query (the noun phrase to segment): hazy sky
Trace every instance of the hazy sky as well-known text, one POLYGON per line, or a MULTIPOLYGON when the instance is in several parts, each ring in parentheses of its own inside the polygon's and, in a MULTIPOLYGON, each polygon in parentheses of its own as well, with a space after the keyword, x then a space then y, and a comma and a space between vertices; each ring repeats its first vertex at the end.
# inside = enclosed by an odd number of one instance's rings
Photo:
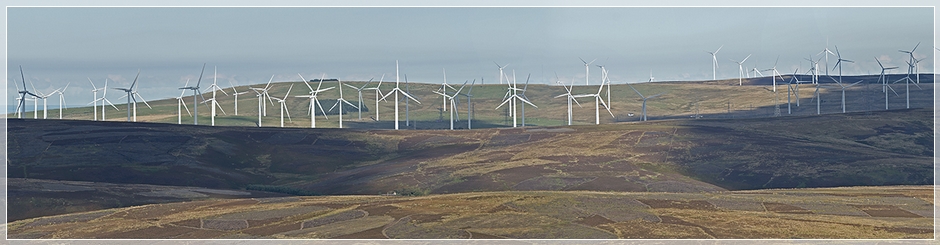
MULTIPOLYGON (((614 83, 647 81, 650 71, 657 80, 703 80, 712 78, 712 51, 718 50, 718 79, 738 77, 738 65, 728 59, 740 60, 750 54, 744 68, 770 69, 779 55, 778 70, 783 73, 806 72, 810 65, 804 58, 814 57, 828 45, 834 50, 836 45, 844 58, 856 61, 843 67, 845 74, 880 73, 875 57, 905 73, 907 56, 897 50, 909 50, 920 42, 915 55, 926 59, 920 63, 920 73, 934 71, 934 9, 930 7, 521 7, 105 7, 7 7, 7 81, 20 81, 19 64, 39 91, 46 93, 72 82, 66 94, 71 105, 83 105, 91 100, 89 77, 100 87, 106 77, 113 81, 108 86, 128 86, 140 68, 140 93, 148 100, 176 97, 187 79, 195 80, 203 63, 208 63, 202 87, 211 83, 213 66, 218 66, 220 86, 266 83, 273 74, 275 81, 298 80, 297 72, 309 79, 325 76, 347 80, 379 79, 384 72, 386 81, 395 81, 395 59, 411 82, 441 83, 444 68, 450 83, 483 78, 487 84, 498 83, 496 62, 509 65, 505 71, 514 72, 521 83, 529 73, 536 83, 554 83, 556 72, 562 81, 584 85, 584 64, 578 59, 595 60, 590 71, 591 84, 599 84, 600 69, 593 65, 605 65, 614 83)), ((16 87, 7 83, 7 103, 13 103, 16 87)), ((836 60, 830 56, 830 71, 836 60)), ((114 90, 108 95, 121 96, 114 90)))

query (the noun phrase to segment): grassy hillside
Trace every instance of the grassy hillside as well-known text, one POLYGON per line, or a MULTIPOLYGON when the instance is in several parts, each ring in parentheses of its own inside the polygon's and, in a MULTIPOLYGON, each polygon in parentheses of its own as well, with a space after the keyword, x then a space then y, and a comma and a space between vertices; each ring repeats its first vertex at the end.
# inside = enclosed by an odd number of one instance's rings
POLYGON ((933 239, 933 190, 931 186, 890 186, 811 189, 741 191, 717 193, 655 193, 567 191, 462 193, 421 197, 373 196, 290 197, 200 201, 149 205, 21 220, 9 224, 9 237, 18 239, 141 238, 177 239, 247 238, 440 239, 609 239, 618 238, 641 239, 801 239, 933 239))
POLYGON ((704 119, 575 126, 484 129, 467 131, 423 130, 415 131, 232 127, 216 127, 146 123, 100 122, 61 120, 8 120, 9 177, 241 189, 249 188, 308 194, 375 194, 393 191, 410 194, 449 193, 473 191, 542 190, 641 191, 693 192, 750 189, 873 185, 932 184, 933 128, 932 108, 881 112, 756 119, 704 119))
MULTIPOLYGON (((774 114, 774 93, 770 92, 772 81, 770 77, 746 79, 743 86, 738 86, 738 79, 695 82, 663 82, 635 84, 635 88, 647 96, 661 93, 665 95, 648 101, 648 116, 651 120, 686 117, 698 114, 708 118, 770 117, 774 114)), ((526 125, 550 126, 565 125, 567 116, 567 99, 553 97, 566 91, 562 86, 530 84, 525 95, 539 108, 525 107, 526 125)), ((414 84, 408 88, 422 103, 410 102, 408 119, 418 121, 416 126, 405 127, 405 103, 400 104, 401 128, 436 129, 448 128, 449 113, 439 110, 442 106, 441 96, 431 93, 439 88, 439 84, 414 84)), ((471 106, 475 128, 490 128, 511 125, 513 119, 507 116, 508 105, 496 110, 507 90, 507 85, 490 84, 474 86, 471 106)), ((374 92, 366 91, 363 95, 363 115, 360 121, 358 110, 345 106, 344 127, 375 129, 393 129, 393 105, 391 97, 376 108, 374 92), (380 115, 378 123, 372 120, 377 109, 380 115)), ((847 111, 884 110, 884 95, 876 76, 845 76, 845 83, 864 82, 846 90, 847 111)), ((234 115, 234 96, 218 95, 219 102, 226 114, 217 111, 216 125, 241 126, 256 126, 258 121, 258 97, 251 92, 240 96, 238 115, 234 115)), ((625 84, 613 84, 610 88, 611 110, 615 118, 602 111, 601 123, 640 120, 641 98, 625 84)), ((282 98, 292 84, 293 89, 287 103, 290 119, 285 115, 285 127, 311 127, 308 111, 309 99, 295 97, 309 92, 305 85, 299 82, 272 83, 271 96, 282 98)), ((170 99, 150 101, 151 109, 142 104, 138 106, 138 121, 147 122, 177 123, 178 100, 170 99)), ((920 88, 911 85, 912 108, 933 107, 933 76, 922 75, 920 88)), ((790 112, 797 115, 810 115, 816 113, 814 85, 803 84, 799 86, 800 106, 796 106, 795 93, 790 112)), ((841 89, 820 88, 821 113, 841 113, 841 89)), ((595 104, 593 98, 581 98, 581 107, 574 105, 573 116, 576 125, 594 124, 595 104)), ((262 118, 262 125, 267 127, 280 126, 280 105, 268 103, 267 115, 262 118)), ((899 95, 890 92, 889 105, 891 109, 905 108, 905 84, 893 84, 899 95)), ((92 120, 91 107, 70 108, 64 112, 67 119, 92 120)), ((106 113, 109 121, 127 121, 126 104, 117 104, 118 112, 109 106, 106 113)), ((777 99, 783 114, 787 115, 787 87, 778 78, 777 99)), ((338 128, 337 109, 327 119, 318 112, 317 127, 338 128)), ((321 105, 328 111, 339 95, 338 88, 320 94, 321 105)), ((465 129, 468 107, 464 96, 458 102, 459 122, 456 127, 465 129)), ((209 109, 206 104, 200 104, 198 122, 204 125, 210 124, 209 109)), ((598 86, 574 86, 573 94, 597 93, 598 86)), ((357 94, 344 85, 344 98, 358 105, 357 94)), ((183 123, 192 125, 193 117, 183 112, 183 123)), ((251 86, 260 87, 264 85, 237 86, 237 91, 249 91, 251 86)), ((383 83, 382 90, 388 92, 395 83, 383 83)), ((192 111, 193 98, 189 96, 183 98, 192 111)), ((822 83, 834 85, 830 78, 820 77, 822 83)), ((337 87, 337 82, 326 82, 325 87, 337 87)), ((343 82, 361 87, 365 82, 343 82)), ((802 81, 811 80, 809 76, 799 76, 802 81)), ((901 77, 894 75, 888 78, 893 81, 901 77)), ((607 90, 601 93, 607 99, 607 90)), ((789 76, 783 76, 789 82, 789 76)))

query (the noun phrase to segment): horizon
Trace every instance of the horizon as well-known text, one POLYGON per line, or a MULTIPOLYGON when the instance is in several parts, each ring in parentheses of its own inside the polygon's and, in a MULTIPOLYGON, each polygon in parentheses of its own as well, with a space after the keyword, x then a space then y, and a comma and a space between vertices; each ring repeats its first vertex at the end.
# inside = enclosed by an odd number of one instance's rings
MULTIPOLYGON (((734 61, 751 54, 743 68, 770 69, 779 55, 778 70, 781 74, 804 73, 810 68, 803 58, 814 57, 828 45, 834 52, 837 45, 843 58, 855 61, 844 65, 844 76, 880 74, 875 56, 888 66, 899 66, 892 74, 906 74, 907 54, 899 52, 917 46, 918 73, 933 73, 933 34, 932 7, 869 8, 865 7, 525 7, 251 7, 175 7, 171 8, 105 7, 76 8, 62 7, 9 7, 8 12, 7 90, 15 92, 9 81, 19 81, 19 64, 39 91, 48 92, 73 82, 66 94, 71 107, 91 90, 88 78, 99 86, 106 77, 116 87, 129 85, 137 69, 141 69, 140 93, 149 100, 174 98, 187 79, 196 81, 201 63, 207 63, 201 87, 210 85, 214 66, 219 66, 219 86, 224 87, 263 84, 274 74, 274 82, 299 81, 299 72, 309 81, 321 77, 365 81, 385 74, 385 82, 394 80, 396 58, 401 64, 402 83, 407 74, 409 82, 440 84, 446 68, 448 83, 484 78, 485 84, 499 84, 495 62, 506 66, 507 77, 515 70, 519 81, 530 73, 534 84, 554 84, 556 77, 567 84, 584 85, 584 61, 596 60, 590 68, 590 85, 600 84, 600 69, 594 65, 606 65, 613 83, 647 82, 651 71, 654 81, 693 81, 712 80, 711 52, 719 47, 717 80, 738 78, 734 61), (893 35, 870 39, 873 29, 890 28, 893 35), (910 18, 867 18, 874 15, 906 15, 910 18), (318 24, 337 19, 345 20, 338 25, 318 24), (681 20, 660 18, 679 15, 688 17, 681 20)), ((826 70, 836 76, 839 69, 832 70, 836 58, 832 55, 826 70)), ((7 99, 3 103, 14 104, 15 93, 7 99)))

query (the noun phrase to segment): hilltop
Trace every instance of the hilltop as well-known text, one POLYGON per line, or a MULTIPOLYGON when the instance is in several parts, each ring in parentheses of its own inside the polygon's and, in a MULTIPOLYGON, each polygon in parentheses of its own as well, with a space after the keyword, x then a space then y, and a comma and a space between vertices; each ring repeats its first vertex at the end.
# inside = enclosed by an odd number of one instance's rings
MULTIPOLYGON (((770 117, 774 115, 775 103, 779 104, 783 115, 816 115, 815 85, 804 83, 799 86, 799 103, 795 93, 791 95, 792 103, 788 114, 786 81, 790 81, 791 75, 785 75, 782 82, 778 76, 776 102, 771 87, 772 77, 745 78, 742 86, 738 86, 738 79, 708 81, 638 83, 632 85, 646 96, 665 93, 660 97, 648 101, 648 116, 650 120, 685 118, 697 115, 707 118, 751 118, 770 117)), ((442 96, 432 93, 440 88, 440 84, 411 83, 406 87, 421 103, 410 102, 406 124, 405 102, 400 103, 401 128, 432 129, 448 128, 449 111, 442 111, 442 96)), ((539 107, 525 106, 525 124, 532 126, 560 126, 566 124, 567 102, 565 98, 553 98, 565 93, 565 89, 558 85, 528 84, 525 96, 539 107)), ((495 109, 501 103, 508 86, 490 83, 483 85, 477 84, 472 88, 473 99, 469 108, 473 118, 473 128, 491 128, 512 126, 512 117, 508 116, 507 106, 495 109)), ((393 106, 390 98, 379 103, 379 120, 374 122, 376 108, 374 91, 364 91, 362 100, 363 112, 360 120, 358 109, 345 105, 344 128, 393 129, 393 106)), ((845 83, 864 82, 846 90, 847 112, 884 110, 884 96, 877 76, 844 76, 845 83)), ((218 112, 216 126, 258 126, 258 96, 250 92, 240 96, 237 117, 234 108, 234 96, 226 96, 220 93, 218 99, 225 113, 218 112)), ((612 84, 609 91, 612 117, 601 108, 601 123, 638 121, 642 102, 637 94, 625 84, 612 84)), ((309 100, 292 96, 308 94, 308 89, 301 81, 272 83, 270 95, 281 98, 293 86, 286 104, 290 115, 285 115, 285 127, 311 127, 308 111, 309 100)), ((172 98, 150 101, 151 109, 139 103, 137 121, 144 122, 178 123, 178 101, 172 98)), ((912 108, 933 107, 933 75, 921 74, 921 85, 910 87, 912 108)), ((574 125, 594 125, 595 110, 593 98, 583 98, 573 108, 574 125)), ((820 110, 822 114, 841 113, 841 89, 820 88, 819 95, 822 99, 820 110)), ((267 115, 262 118, 262 127, 276 127, 281 123, 278 103, 266 103, 267 115)), ((892 85, 899 95, 889 92, 889 109, 906 108, 904 83, 892 85)), ((64 119, 92 120, 93 115, 90 106, 64 110, 64 119)), ((317 127, 338 128, 338 119, 335 108, 326 118, 318 110, 317 127)), ((467 97, 460 96, 458 102, 459 121, 455 124, 455 128, 467 128, 467 97)), ((127 121, 126 104, 116 104, 119 112, 108 106, 106 114, 109 121, 127 121)), ((320 94, 321 105, 328 111, 339 95, 338 88, 320 94)), ((200 104, 198 121, 204 125, 210 124, 209 109, 206 104, 200 104)), ((572 94, 596 93, 599 85, 576 85, 572 94)), ((360 102, 354 90, 343 85, 345 99, 356 105, 360 102)), ((251 87, 264 87, 260 84, 236 87, 237 91, 249 91, 251 87)), ((193 117, 183 112, 182 123, 193 124, 193 117)), ((192 111, 193 99, 190 95, 182 98, 192 111)), ((387 93, 395 84, 386 82, 380 87, 387 93)), ((821 76, 821 84, 835 85, 831 79, 821 76)), ((367 83, 351 81, 343 83, 361 87, 367 83)), ((338 82, 324 82, 323 87, 336 87, 338 82)), ((888 81, 896 81, 902 75, 888 75, 888 81)), ((811 76, 798 75, 800 81, 811 81, 811 76)), ((606 100, 608 91, 605 86, 602 96, 606 100)), ((459 88, 463 82, 450 84, 459 88)), ((520 107, 519 124, 523 120, 520 107)), ((50 115, 57 115, 58 111, 52 111, 50 115)), ((26 117, 31 118, 33 113, 27 113, 26 117)))

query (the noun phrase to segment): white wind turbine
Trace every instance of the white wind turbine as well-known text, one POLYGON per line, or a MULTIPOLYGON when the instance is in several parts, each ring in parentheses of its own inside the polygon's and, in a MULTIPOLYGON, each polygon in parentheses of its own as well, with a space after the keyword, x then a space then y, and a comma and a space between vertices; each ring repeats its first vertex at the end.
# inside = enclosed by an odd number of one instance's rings
POLYGON ((380 89, 381 85, 384 80, 384 73, 376 87, 366 88, 362 89, 365 90, 375 90, 375 97, 376 105, 374 109, 376 113, 374 120, 377 121, 379 120, 379 100, 385 100, 379 97, 383 97, 382 93, 380 89))
MULTIPOLYGON (((22 66, 20 66, 21 76, 23 86, 22 90, 18 91, 18 93, 22 96, 20 96, 17 108, 17 110, 19 113, 19 118, 23 118, 23 116, 25 113, 25 108, 26 94, 30 95, 34 97, 38 97, 38 96, 28 90, 26 84, 25 76, 23 72, 22 66)), ((36 117, 35 108, 34 110, 34 118, 36 117)), ((34 108, 36 107, 35 101, 34 103, 34 108)))
POLYGON ((734 62, 738 64, 739 66, 739 86, 742 86, 742 82, 743 78, 744 77, 746 72, 743 69, 743 64, 751 55, 750 53, 748 56, 739 62, 734 60, 731 60, 734 62))
MULTIPOLYGON (((467 97, 467 114, 468 112, 467 119, 468 124, 467 126, 467 130, 472 129, 471 126, 472 120, 471 115, 471 100, 470 102, 472 95, 470 94, 472 91, 473 86, 475 83, 475 78, 471 83, 471 84, 467 92, 468 93, 460 94, 455 94, 457 95, 461 95, 467 97)), ((481 79, 481 84, 482 82, 482 77, 481 79)))
POLYGON ((70 84, 70 81, 63 89, 52 92, 52 94, 58 93, 59 95, 59 119, 61 119, 63 118, 63 114, 62 114, 64 109, 65 103, 64 91, 67 90, 67 89, 70 84))
POLYGON ((272 76, 267 83, 264 88, 250 88, 259 94, 259 125, 260 123, 260 117, 262 116, 266 116, 266 104, 262 102, 267 98, 268 102, 272 104, 273 106, 273 101, 272 101, 270 96, 268 93, 271 87, 271 82, 272 82, 275 75, 272 75, 272 76))
POLYGON ((614 117, 614 116, 610 110, 610 109, 609 105, 605 103, 603 99, 601 97, 601 93, 603 89, 603 83, 599 88, 597 92, 598 93, 590 94, 586 94, 576 95, 572 97, 574 98, 589 97, 594 97, 595 99, 595 124, 599 124, 600 120, 599 117, 600 113, 600 105, 603 104, 605 109, 607 110, 612 117, 614 117))
POLYGON ((794 96, 795 94, 797 108, 798 106, 799 108, 799 85, 802 81, 798 79, 797 75, 799 68, 797 68, 793 73, 790 78, 792 78, 788 81, 787 85, 788 89, 788 93, 787 98, 788 96, 787 104, 788 110, 788 114, 791 114, 791 92, 794 96))
POLYGON ((339 86, 339 97, 329 111, 331 111, 338 106, 339 122, 339 128, 343 128, 343 107, 342 103, 344 103, 358 109, 358 107, 347 101, 343 98, 342 87, 342 82, 338 80, 339 86))
MULTIPOLYGON (((185 90, 181 90, 181 94, 177 97, 176 98, 178 102, 178 124, 182 123, 181 118, 182 120, 182 109, 185 108, 187 112, 191 117, 192 115, 188 109, 188 108, 183 100, 183 97, 186 91, 185 90)), ((184 86, 184 87, 188 87, 189 78, 186 82, 184 86)))
MULTIPOLYGON (((525 94, 529 80, 529 76, 531 75, 530 73, 528 77, 527 75, 527 79, 523 89, 522 89, 520 94, 519 95, 520 98, 522 99, 529 100, 525 94)), ((525 104, 521 104, 521 111, 522 115, 521 119, 521 124, 524 128, 526 126, 525 119, 525 104)), ((604 84, 600 85, 603 86, 603 85, 604 84)))
POLYGON ((234 115, 238 116, 238 95, 245 94, 249 92, 249 91, 238 92, 236 89, 236 85, 229 80, 229 82, 232 87, 234 98, 234 115))
POLYGON ((97 103, 98 99, 97 94, 98 91, 102 90, 101 88, 97 88, 91 80, 90 78, 86 77, 89 81, 93 87, 93 91, 92 89, 93 95, 93 101, 90 103, 88 103, 93 105, 93 110, 94 116, 93 120, 96 121, 98 120, 97 111, 97 103))
MULTIPOLYGON (((610 93, 610 83, 608 71, 605 66, 601 65, 597 66, 601 68, 602 74, 602 85, 606 84, 607 88, 607 104, 610 105, 611 103, 610 98, 611 100, 610 93)), ((650 77, 650 82, 652 79, 652 74, 650 77)))
MULTIPOLYGON (((447 90, 448 86, 451 90, 456 90, 455 88, 448 84, 447 85, 446 76, 446 70, 442 68, 443 74, 443 81, 440 88, 436 91, 446 94, 447 90)), ((447 100, 446 96, 442 96, 442 109, 447 112, 447 100)))
POLYGON ((647 97, 643 96, 640 92, 630 85, 628 83, 628 86, 638 94, 642 99, 642 117, 642 121, 647 121, 647 116, 646 103, 648 99, 651 99, 662 95, 665 93, 661 93, 651 96, 647 97))
POLYGON ((113 89, 125 91, 127 95, 120 97, 122 98, 127 97, 128 113, 128 122, 132 121, 136 122, 136 108, 137 98, 139 98, 149 107, 147 108, 153 109, 149 105, 137 92, 136 87, 136 83, 139 77, 140 71, 139 69, 137 74, 134 80, 131 85, 127 88, 115 88, 113 89))
MULTIPOLYGON (((824 54, 826 60, 825 65, 824 67, 828 67, 828 56, 831 55, 837 55, 828 49, 828 37, 826 40, 826 48, 816 55, 824 54)), ((829 76, 828 69, 826 69, 826 76, 829 76)))
POLYGON ((713 80, 716 80, 716 72, 718 67, 718 63, 716 55, 718 55, 717 54, 723 46, 722 44, 715 52, 705 51, 708 53, 713 57, 713 63, 712 61, 713 67, 713 80))
POLYGON ((395 106, 395 130, 399 130, 399 107, 398 105, 399 99, 398 95, 400 94, 405 96, 407 98, 415 101, 420 104, 420 102, 409 94, 399 88, 400 83, 399 78, 399 67, 397 59, 396 62, 396 86, 384 96, 382 98, 383 100, 391 94, 395 94, 394 100, 395 106))
MULTIPOLYGON (((105 103, 112 106, 115 110, 119 111, 119 109, 109 100, 108 100, 106 96, 107 92, 107 87, 108 81, 106 78, 105 82, 104 87, 100 88, 99 90, 103 91, 102 97, 91 102, 93 103, 97 103, 97 101, 102 101, 101 115, 101 119, 102 121, 106 121, 106 108, 105 103)), ((92 82, 93 88, 94 86, 92 82)))
POLYGON ((374 77, 372 78, 370 78, 370 79, 367 83, 360 87, 356 87, 348 84, 342 84, 347 86, 356 90, 358 95, 358 108, 357 106, 358 112, 358 119, 361 120, 362 118, 362 113, 361 115, 362 109, 362 103, 363 99, 362 92, 366 86, 367 86, 373 81, 374 77))
POLYGON ((189 86, 180 88, 178 89, 187 90, 192 90, 193 94, 194 109, 193 112, 194 121, 194 125, 198 125, 198 104, 197 99, 198 97, 202 97, 203 101, 205 101, 205 99, 199 91, 199 85, 201 82, 201 78, 203 77, 205 66, 205 62, 197 82, 197 86, 189 86))
POLYGON ((842 80, 842 65, 843 61, 846 62, 853 63, 855 62, 850 60, 844 59, 842 59, 837 46, 835 46, 836 52, 836 54, 838 58, 836 65, 832 68, 834 70, 837 66, 839 69, 839 82, 841 86, 842 80))
POLYGON ((895 90, 888 85, 886 78, 886 71, 889 70, 896 69, 899 67, 884 67, 882 63, 875 56, 875 59, 878 63, 881 68, 881 72, 879 78, 879 82, 882 82, 883 87, 883 91, 885 94, 885 110, 888 110, 888 90, 890 90, 896 94, 898 96, 899 96, 895 90))
MULTIPOLYGON (((469 81, 466 81, 458 90, 457 88, 455 92, 453 95, 449 95, 445 92, 433 91, 431 92, 441 95, 447 99, 451 101, 450 120, 450 130, 454 130, 454 114, 457 113, 457 107, 455 98, 459 95, 462 90, 469 81)), ((456 121, 457 120, 459 120, 459 115, 458 113, 456 121)))
MULTIPOLYGON (((909 86, 914 80, 910 78, 910 73, 909 71, 908 75, 899 79, 892 83, 896 83, 901 81, 905 81, 906 93, 906 108, 910 108, 910 97, 909 86)), ((919 88, 920 88, 918 84, 916 83, 912 83, 919 88)), ((908 63, 912 68, 913 66, 914 65, 909 62, 908 63)))
POLYGON ((279 101, 280 109, 280 127, 284 127, 284 114, 286 110, 286 112, 289 120, 292 122, 290 118, 289 111, 287 108, 286 103, 286 98, 288 97, 293 85, 294 84, 291 84, 288 90, 283 99, 281 98, 274 98, 278 103, 279 101))
POLYGON ((811 66, 810 73, 811 71, 813 80, 813 84, 817 84, 818 82, 818 65, 819 61, 823 58, 820 58, 814 61, 810 55, 810 58, 803 58, 806 60, 812 63, 812 68, 811 66))
MULTIPOLYGON (((567 101, 567 119, 568 125, 572 125, 572 101, 574 101, 580 108, 581 106, 580 104, 571 93, 572 88, 574 83, 572 79, 572 83, 570 88, 566 86, 560 81, 555 82, 561 85, 565 88, 566 92, 565 94, 558 95, 553 98, 555 98, 566 97, 567 101)), ((557 73, 556 76, 556 80, 558 80, 557 77, 557 73)))
POLYGON ((213 82, 204 92, 212 90, 212 98, 203 102, 204 103, 211 103, 210 108, 211 106, 211 111, 210 116, 211 126, 215 125, 216 108, 222 111, 223 114, 226 114, 219 103, 217 102, 216 95, 216 91, 220 91, 227 96, 229 95, 221 88, 217 84, 217 67, 214 67, 214 71, 213 82))
POLYGON ((831 79, 839 85, 839 87, 832 86, 832 87, 837 88, 841 88, 842 96, 842 100, 841 105, 843 114, 844 113, 846 113, 845 94, 845 90, 850 87, 854 86, 864 81, 861 80, 857 82, 846 86, 839 81, 834 80, 836 79, 831 79))
MULTIPOLYGON (((534 107, 537 108, 537 106, 533 104, 528 100, 517 93, 518 91, 523 89, 518 89, 515 79, 514 70, 513 72, 513 78, 504 100, 500 105, 496 107, 497 110, 503 105, 508 102, 510 111, 513 116, 513 127, 517 127, 517 115, 516 111, 517 99, 534 107)), ((528 83, 528 77, 526 83, 528 83)))
POLYGON ((647 83, 651 83, 654 79, 654 75, 653 77, 652 72, 650 69, 650 73, 649 80, 648 79, 647 83))
POLYGON ((584 64, 586 70, 585 75, 585 85, 589 85, 589 70, 590 64, 597 60, 595 59, 590 62, 587 62, 582 59, 579 56, 579 58, 584 64))
POLYGON ((311 128, 316 128, 315 114, 317 106, 326 119, 328 119, 326 112, 322 107, 317 97, 319 93, 335 88, 336 87, 332 87, 321 89, 323 80, 325 76, 321 74, 321 79, 319 80, 317 89, 315 90, 311 87, 307 81, 302 75, 298 73, 298 74, 307 86, 310 91, 308 95, 295 96, 296 97, 309 98, 310 101, 309 106, 308 113, 311 117, 311 128))
POLYGON ((497 63, 495 61, 493 62, 497 65, 499 72, 499 80, 500 84, 503 84, 503 79, 505 75, 504 74, 504 68, 508 66, 509 65, 508 63, 505 65, 501 66, 497 63))
MULTIPOLYGON (((42 98, 43 104, 43 119, 47 119, 47 98, 52 95, 52 93, 48 94, 45 94, 36 89, 30 79, 30 84, 33 88, 33 91, 35 91, 40 94, 36 97, 36 105, 38 105, 38 100, 42 98)), ((38 109, 34 114, 34 118, 36 117, 36 113, 38 113, 38 109)))
POLYGON ((776 78, 779 77, 781 78, 781 82, 784 80, 781 74, 776 70, 776 66, 779 60, 779 56, 778 56, 773 67, 771 69, 767 69, 763 71, 772 71, 773 89, 773 91, 776 95, 776 86, 777 88, 776 78))

